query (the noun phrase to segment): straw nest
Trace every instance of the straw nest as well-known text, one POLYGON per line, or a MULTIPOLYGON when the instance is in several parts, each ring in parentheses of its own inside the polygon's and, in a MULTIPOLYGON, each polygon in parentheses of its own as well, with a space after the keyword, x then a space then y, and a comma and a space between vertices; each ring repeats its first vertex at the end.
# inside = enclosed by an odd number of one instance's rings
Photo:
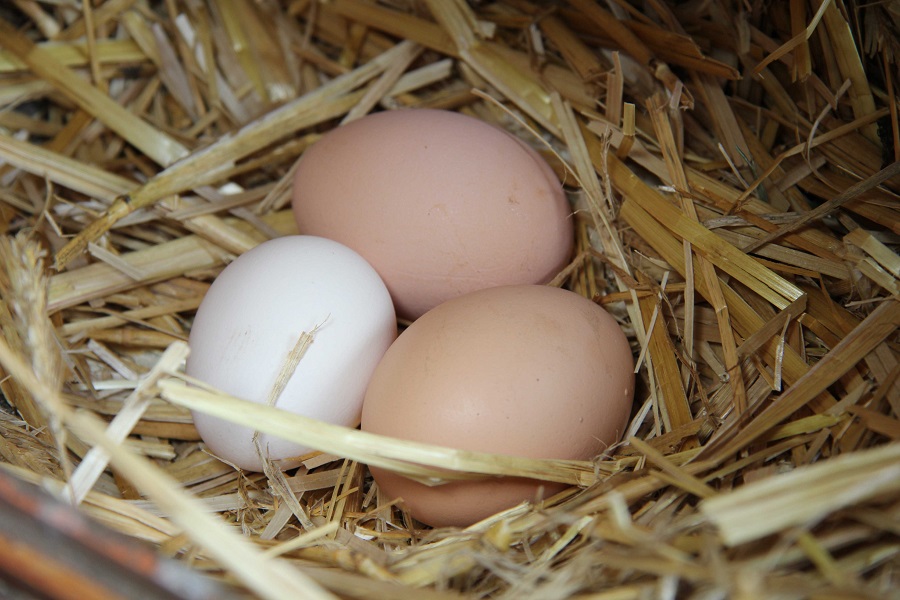
POLYGON ((647 2, 572 0, 557 3, 384 0, 209 0, 13 1, 0 8, 0 218, 7 234, 1 243, 0 360, 4 369, 0 451, 5 476, 40 485, 93 519, 222 584, 221 594, 270 598, 802 598, 884 598, 900 590, 900 399, 897 344, 900 211, 897 62, 900 3, 839 0, 647 2), (192 315, 213 277, 237 254, 294 228, 288 209, 292 164, 324 131, 369 112, 411 106, 459 110, 505 128, 548 156, 576 206, 577 255, 555 282, 600 302, 617 317, 633 345, 640 383, 626 439, 591 463, 510 459, 367 438, 184 384, 179 374, 192 315), (463 530, 432 530, 418 525, 371 483, 365 464, 379 464, 418 478, 522 475, 574 484, 568 493, 523 505, 463 530), (188 409, 215 413, 318 448, 295 472, 242 473, 204 453, 188 409))

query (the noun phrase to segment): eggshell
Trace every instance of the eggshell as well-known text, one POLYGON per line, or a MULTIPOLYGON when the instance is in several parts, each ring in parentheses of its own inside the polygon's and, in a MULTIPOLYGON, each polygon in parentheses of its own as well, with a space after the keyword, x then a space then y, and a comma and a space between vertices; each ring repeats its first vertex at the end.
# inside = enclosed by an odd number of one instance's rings
MULTIPOLYGON (((449 301, 422 316, 399 336, 375 371, 365 397, 361 428, 366 431, 453 448, 525 457, 590 460, 619 439, 626 426, 632 404, 634 363, 627 339, 612 316, 592 302, 570 291, 543 286, 507 286, 477 291, 449 301)), ((372 467, 371 472, 387 498, 402 497, 413 517, 433 526, 465 526, 525 500, 533 500, 542 485, 544 498, 564 489, 564 485, 512 478, 456 482, 429 488, 390 471, 372 467)))
MULTIPOLYGON (((190 332, 186 373, 236 397, 265 404, 286 358, 303 333, 313 333, 313 339, 277 401, 276 407, 338 425, 355 426, 359 423, 362 399, 373 369, 397 334, 395 313, 388 292, 374 269, 356 253, 336 242, 312 236, 288 236, 268 241, 238 257, 217 277, 199 307, 190 332)), ((194 412, 194 422, 210 451, 245 470, 261 470, 262 464, 252 441, 253 429, 194 412)), ((306 453, 311 449, 264 434, 260 436, 261 448, 284 468, 293 464, 289 459, 306 453)))
POLYGON ((474 118, 456 112, 422 109, 406 109, 372 114, 329 132, 302 155, 294 179, 293 208, 300 232, 328 237, 355 249, 371 263, 386 282, 399 316, 412 320, 445 300, 475 290, 499 285, 549 282, 568 261, 573 241, 571 210, 557 177, 538 153, 505 131, 474 118))

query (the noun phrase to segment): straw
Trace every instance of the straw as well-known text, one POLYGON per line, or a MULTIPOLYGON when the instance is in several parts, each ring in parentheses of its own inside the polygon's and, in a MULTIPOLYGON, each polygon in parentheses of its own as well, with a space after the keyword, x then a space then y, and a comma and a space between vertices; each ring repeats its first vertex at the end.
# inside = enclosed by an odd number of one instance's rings
MULTIPOLYGON (((102 0, 90 2, 14 2, 0 11, 0 221, 7 236, 0 245, 0 467, 7 476, 72 502, 96 527, 112 529, 244 597, 615 599, 735 597, 888 598, 897 590, 900 411, 898 340, 900 283, 898 17, 894 3, 820 0, 763 3, 568 0, 556 3, 504 0, 494 2, 102 0), (304 152, 335 127, 374 112, 427 107, 457 111, 504 130, 544 156, 570 201, 575 252, 549 283, 585 296, 610 313, 629 340, 635 362, 636 395, 623 435, 590 460, 528 459, 371 435, 236 398, 189 379, 181 372, 194 316, 214 278, 236 257, 270 238, 299 232, 290 208, 295 167, 304 152), (388 469, 440 491, 471 480, 501 486, 516 477, 563 485, 553 497, 533 496, 467 527, 434 529, 414 520, 412 498, 387 497, 368 468, 388 469), (192 420, 200 412, 312 448, 284 473, 267 460, 262 473, 243 471, 211 454, 192 420)), ((40 565, 53 564, 46 542, 32 534, 14 539, 40 565)), ((286 380, 316 332, 301 337, 278 378, 286 380)), ((48 586, 65 587, 59 572, 47 574, 48 586)), ((336 177, 353 176, 350 165, 335 165, 336 177)), ((6 571, 13 586, 25 575, 6 571)), ((549 433, 523 432, 536 442, 549 433)))

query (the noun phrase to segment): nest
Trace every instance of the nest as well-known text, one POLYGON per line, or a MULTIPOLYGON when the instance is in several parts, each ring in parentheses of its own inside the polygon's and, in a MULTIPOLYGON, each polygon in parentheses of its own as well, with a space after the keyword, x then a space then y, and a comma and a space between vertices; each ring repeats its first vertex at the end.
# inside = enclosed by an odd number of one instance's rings
POLYGON ((37 590, 46 597, 97 597, 96 590, 155 589, 182 597, 347 598, 886 598, 900 589, 900 399, 897 346, 900 209, 897 40, 900 4, 829 0, 778 2, 644 2, 576 0, 554 3, 385 0, 214 0, 39 2, 19 0, 0 8, 0 213, 6 235, 0 247, 0 353, 6 409, 0 416, 2 570, 8 585, 37 590), (329 427, 184 384, 180 372, 192 315, 213 278, 231 259, 266 239, 295 232, 289 205, 292 164, 323 132, 372 111, 405 107, 456 109, 502 127, 548 156, 576 206, 577 255, 554 282, 595 300, 616 315, 634 347, 640 385, 625 439, 592 462, 515 459, 364 438, 356 430, 329 427), (467 529, 428 529, 373 486, 365 465, 377 464, 420 478, 524 476, 573 484, 563 494, 511 508, 467 529), (242 473, 205 452, 188 409, 211 412, 318 448, 290 472, 242 473), (126 554, 104 558, 98 539, 121 542, 126 554), (77 505, 54 521, 41 506, 77 505))

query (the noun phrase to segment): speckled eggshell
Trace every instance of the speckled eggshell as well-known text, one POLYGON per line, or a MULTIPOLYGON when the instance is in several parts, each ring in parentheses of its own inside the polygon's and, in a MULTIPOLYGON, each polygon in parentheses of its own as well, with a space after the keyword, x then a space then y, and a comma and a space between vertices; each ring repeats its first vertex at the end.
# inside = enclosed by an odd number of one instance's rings
MULTIPOLYGON (((570 291, 545 286, 507 286, 477 291, 451 300, 426 313, 401 334, 382 359, 373 376, 364 399, 362 430, 446 447, 526 457, 589 460, 620 439, 627 424, 633 398, 634 364, 628 341, 614 318, 594 303, 570 291)), ((526 479, 504 478, 429 487, 374 466, 370 471, 387 498, 402 497, 412 516, 432 526, 466 526, 522 501, 534 499, 542 486, 544 498, 566 488, 562 485, 526 479)))
MULTIPOLYGON (((334 241, 312 236, 288 236, 268 241, 236 258, 215 280, 200 305, 191 329, 186 373, 238 398, 265 405, 283 364, 303 333, 313 333, 313 338, 277 401, 277 408, 335 424, 355 427, 359 422, 365 390, 376 365, 398 333, 390 295, 374 269, 354 251, 334 241)), ((195 425, 211 452, 245 470, 259 471, 263 466, 252 440, 253 429, 194 411, 195 425)), ((264 434, 259 437, 262 450, 283 469, 296 465, 293 459, 311 450, 298 444, 264 434)))
POLYGON ((425 109, 405 109, 372 114, 328 132, 301 156, 294 179, 293 209, 300 232, 334 239, 356 250, 374 266, 390 290, 399 317, 412 320, 445 300, 479 289, 507 284, 546 283, 568 262, 573 242, 571 210, 557 177, 538 153, 512 135, 478 119, 455 112, 425 109))

